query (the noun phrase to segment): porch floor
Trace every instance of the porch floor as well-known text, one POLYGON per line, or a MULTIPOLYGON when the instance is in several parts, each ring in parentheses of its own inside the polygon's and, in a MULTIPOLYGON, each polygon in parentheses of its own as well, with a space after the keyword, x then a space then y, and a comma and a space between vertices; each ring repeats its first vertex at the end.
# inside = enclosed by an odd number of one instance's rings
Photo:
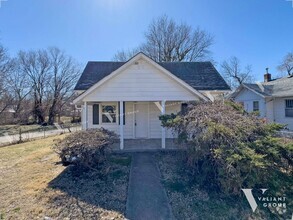
POLYGON ((118 143, 114 144, 113 149, 114 152, 136 152, 155 151, 164 151, 181 150, 182 148, 176 143, 176 139, 166 139, 166 148, 164 149, 162 148, 161 139, 125 139, 124 142, 124 149, 120 151, 120 143, 118 143))

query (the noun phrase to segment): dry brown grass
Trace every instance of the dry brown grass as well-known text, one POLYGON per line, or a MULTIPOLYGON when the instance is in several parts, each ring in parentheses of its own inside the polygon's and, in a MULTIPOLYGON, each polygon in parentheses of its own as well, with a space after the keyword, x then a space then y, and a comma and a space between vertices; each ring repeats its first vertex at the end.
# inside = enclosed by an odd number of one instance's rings
MULTIPOLYGON (((123 219, 124 217, 128 179, 130 160, 128 157, 116 156, 112 156, 109 172, 107 177, 101 178, 98 173, 89 172, 85 174, 75 175, 71 168, 58 165, 59 159, 55 153, 50 149, 56 136, 44 139, 6 147, 0 148, 0 219, 44 219, 45 216, 55 219, 123 219)), ((66 135, 62 135, 57 138, 62 138, 66 135)))

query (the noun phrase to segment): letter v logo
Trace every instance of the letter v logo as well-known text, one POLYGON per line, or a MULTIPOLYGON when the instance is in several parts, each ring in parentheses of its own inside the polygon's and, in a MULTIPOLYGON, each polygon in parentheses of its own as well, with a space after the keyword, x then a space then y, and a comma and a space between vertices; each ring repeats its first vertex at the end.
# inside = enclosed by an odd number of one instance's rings
MULTIPOLYGON (((248 201, 253 212, 255 212, 256 208, 257 208, 257 204, 255 199, 252 193, 252 189, 242 189, 242 190, 244 193, 246 197, 246 198, 248 201)), ((264 194, 267 189, 260 189, 262 190, 262 194, 264 194)))

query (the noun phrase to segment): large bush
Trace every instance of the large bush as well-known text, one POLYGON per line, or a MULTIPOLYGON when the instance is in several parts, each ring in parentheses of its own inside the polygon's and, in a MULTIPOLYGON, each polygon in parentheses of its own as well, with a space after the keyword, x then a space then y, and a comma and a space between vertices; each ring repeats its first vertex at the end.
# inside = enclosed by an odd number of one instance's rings
POLYGON ((178 135, 180 141, 187 149, 187 164, 191 169, 193 175, 200 179, 203 186, 208 186, 229 193, 238 194, 243 187, 252 187, 259 183, 264 183, 269 177, 270 173, 274 170, 285 172, 292 172, 292 144, 284 144, 274 137, 275 133, 284 126, 276 124, 267 124, 263 119, 259 119, 255 114, 249 114, 244 111, 241 106, 235 103, 221 101, 210 103, 200 103, 189 105, 188 111, 174 115, 165 115, 160 118, 164 127, 172 128, 178 135))
POLYGON ((97 168, 105 160, 107 152, 111 149, 111 145, 119 138, 114 132, 101 128, 102 129, 92 129, 84 131, 75 132, 67 136, 61 140, 56 140, 55 144, 53 148, 60 157, 62 162, 64 166, 71 164, 91 168, 97 168))

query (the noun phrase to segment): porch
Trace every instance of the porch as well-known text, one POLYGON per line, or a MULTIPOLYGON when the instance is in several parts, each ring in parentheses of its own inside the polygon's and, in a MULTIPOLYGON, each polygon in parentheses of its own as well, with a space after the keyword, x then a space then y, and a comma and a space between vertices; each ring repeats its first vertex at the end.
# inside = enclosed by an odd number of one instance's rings
POLYGON ((84 102, 82 110, 82 126, 84 130, 92 128, 104 128, 113 131, 119 135, 120 143, 114 146, 114 150, 135 150, 139 151, 142 150, 171 149, 178 149, 174 141, 177 136, 171 131, 162 127, 159 118, 159 116, 163 114, 178 113, 181 109, 181 105, 187 101, 164 101, 113 101, 109 102, 105 101, 97 102, 84 102))

